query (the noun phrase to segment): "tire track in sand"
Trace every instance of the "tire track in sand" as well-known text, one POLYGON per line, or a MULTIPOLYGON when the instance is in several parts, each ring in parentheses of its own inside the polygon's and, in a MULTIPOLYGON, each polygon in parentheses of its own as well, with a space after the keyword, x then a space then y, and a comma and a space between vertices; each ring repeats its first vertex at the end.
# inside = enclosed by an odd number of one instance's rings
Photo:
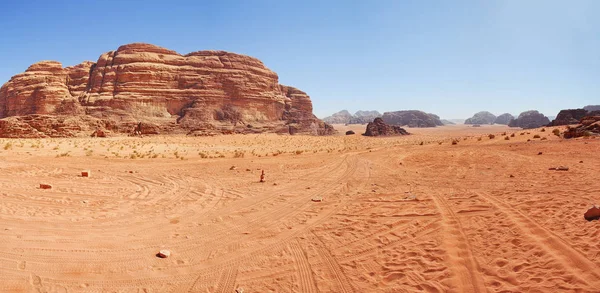
POLYGON ((443 236, 444 242, 449 258, 449 266, 454 273, 454 279, 455 287, 457 292, 487 292, 484 282, 480 273, 479 267, 474 257, 467 237, 458 218, 442 197, 438 195, 433 195, 432 197, 442 217, 443 236))
POLYGON ((300 292, 307 293, 312 293, 317 292, 315 282, 312 276, 312 271, 310 265, 306 256, 304 252, 299 243, 296 241, 290 244, 290 249, 296 261, 298 269, 298 273, 300 281, 300 292))
POLYGON ((522 235, 526 235, 536 241, 535 244, 539 246, 550 255, 557 259, 562 266, 576 277, 588 285, 592 285, 596 289, 600 284, 600 273, 597 272, 600 267, 590 260, 564 240, 552 232, 542 226, 505 202, 483 192, 477 192, 477 194, 487 201, 501 212, 508 216, 509 220, 515 224, 519 229, 523 231, 522 235))

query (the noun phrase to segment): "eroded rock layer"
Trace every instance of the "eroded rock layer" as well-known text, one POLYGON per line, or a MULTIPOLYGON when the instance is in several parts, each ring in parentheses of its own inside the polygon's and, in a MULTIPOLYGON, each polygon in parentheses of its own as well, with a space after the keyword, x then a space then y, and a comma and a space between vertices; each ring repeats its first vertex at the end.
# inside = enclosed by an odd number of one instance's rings
MULTIPOLYGON (((63 68, 59 62, 45 61, 31 65, 25 72, 15 76, 0 89, 0 119, 15 116, 41 115, 75 117, 83 123, 92 123, 79 127, 84 131, 91 127, 107 127, 108 131, 129 132, 141 122, 155 125, 157 129, 169 132, 217 133, 256 132, 270 131, 279 133, 332 134, 334 129, 313 116, 311 100, 307 94, 297 89, 279 84, 277 74, 266 67, 257 58, 221 51, 200 51, 182 55, 174 51, 148 44, 135 43, 119 47, 116 51, 105 52, 95 63, 87 61, 75 66, 63 68)), ((25 119, 3 119, 0 136, 15 137, 11 129, 21 129, 31 121, 39 121, 39 116, 25 119)), ((78 131, 48 133, 42 129, 36 136, 74 136, 78 131)))

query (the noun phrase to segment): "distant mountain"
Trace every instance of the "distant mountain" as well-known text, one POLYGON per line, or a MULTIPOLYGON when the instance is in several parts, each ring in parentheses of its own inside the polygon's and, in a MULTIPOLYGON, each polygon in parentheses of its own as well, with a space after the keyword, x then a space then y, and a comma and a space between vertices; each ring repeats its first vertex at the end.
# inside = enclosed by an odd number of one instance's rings
POLYGON ((510 122, 510 121, 514 119, 514 116, 508 113, 504 113, 497 117, 496 118, 493 123, 496 124, 508 125, 510 122))
POLYGON ((326 123, 333 124, 347 124, 353 116, 351 113, 346 110, 342 110, 342 111, 335 113, 334 114, 323 119, 326 123))
POLYGON ((464 123, 467 124, 493 124, 496 119, 495 115, 487 111, 480 111, 482 112, 475 113, 473 117, 466 119, 464 123))
POLYGON ((336 124, 366 124, 373 121, 374 119, 383 116, 377 111, 361 111, 363 110, 358 111, 353 115, 345 109, 341 111, 336 113, 330 116, 323 119, 323 121, 328 121, 325 123, 336 124))
POLYGON ((382 117, 383 121, 388 124, 395 125, 413 127, 431 127, 442 126, 443 124, 438 115, 422 112, 418 110, 403 110, 405 111, 385 112, 382 117))
POLYGON ((586 110, 589 111, 600 111, 600 105, 589 105, 582 108, 586 110))
POLYGON ((441 122, 445 125, 454 125, 457 123, 452 122, 452 121, 444 119, 442 119, 441 122))
POLYGON ((453 122, 455 124, 464 124, 464 123, 466 119, 445 119, 441 121, 447 120, 445 121, 453 122))
POLYGON ((529 111, 523 112, 519 115, 517 119, 513 119, 509 124, 510 127, 520 127, 526 129, 533 128, 537 128, 546 125, 550 123, 549 119, 541 113, 535 110, 531 110, 529 111))

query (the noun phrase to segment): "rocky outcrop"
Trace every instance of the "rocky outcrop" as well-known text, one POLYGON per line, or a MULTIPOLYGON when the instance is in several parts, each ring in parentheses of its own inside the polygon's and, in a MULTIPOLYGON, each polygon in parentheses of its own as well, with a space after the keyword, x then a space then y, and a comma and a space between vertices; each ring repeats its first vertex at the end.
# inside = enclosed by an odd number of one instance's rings
POLYGON ((556 126, 565 125, 578 124, 582 118, 584 118, 588 113, 589 112, 585 109, 569 109, 565 110, 561 110, 556 117, 549 125, 550 126, 556 126))
POLYGON ((485 111, 480 111, 482 112, 475 113, 474 116, 465 120, 464 124, 493 124, 496 119, 495 115, 489 112, 485 111))
POLYGON ((517 119, 512 120, 509 124, 510 127, 520 127, 526 129, 536 128, 547 125, 550 122, 548 118, 539 112, 535 110, 530 111, 522 112, 517 119))
POLYGON ((357 111, 354 115, 350 114, 347 110, 343 110, 330 116, 323 119, 324 122, 331 124, 365 124, 370 122, 374 119, 382 115, 377 111, 357 111))
POLYGON ((514 116, 508 113, 504 113, 496 117, 496 118, 493 123, 496 124, 508 125, 510 122, 510 121, 514 119, 514 116))
POLYGON ((444 124, 442 125, 454 125, 457 124, 449 120, 443 119, 440 121, 444 124))
POLYGON ((595 135, 600 135, 600 112, 595 116, 587 116, 581 119, 580 124, 576 126, 568 128, 564 133, 564 138, 570 138, 583 137, 595 135))
POLYGON ((364 135, 367 136, 384 136, 405 135, 410 134, 404 129, 398 126, 394 125, 390 125, 386 124, 382 118, 376 118, 373 122, 369 123, 366 128, 364 135))
MULTIPOLYGON (((254 129, 284 133, 333 134, 333 128, 315 117, 312 112, 312 102, 307 94, 295 88, 278 84, 278 75, 265 67, 260 60, 247 56, 221 51, 200 51, 185 55, 153 45, 136 43, 122 46, 116 50, 102 54, 97 62, 85 62, 75 66, 63 68, 59 62, 45 61, 31 65, 25 72, 15 76, 0 89, 0 118, 34 115, 67 116, 82 116, 81 121, 97 121, 128 133, 140 122, 154 124, 168 132, 200 131, 207 129, 218 132, 244 132, 248 124, 259 126, 254 129)), ((15 126, 3 129, 18 128, 38 118, 9 120, 3 124, 15 126)), ((57 134, 42 131, 45 135, 52 136, 57 134)), ((80 127, 90 129, 94 124, 80 127)))
POLYGON ((431 127, 442 126, 443 124, 440 119, 437 115, 431 114, 416 110, 408 110, 404 111, 386 112, 381 117, 385 123, 393 125, 413 127, 431 127))
POLYGON ((327 123, 332 124, 348 124, 353 117, 351 113, 346 110, 342 110, 342 111, 335 113, 330 116, 323 118, 322 120, 327 123))

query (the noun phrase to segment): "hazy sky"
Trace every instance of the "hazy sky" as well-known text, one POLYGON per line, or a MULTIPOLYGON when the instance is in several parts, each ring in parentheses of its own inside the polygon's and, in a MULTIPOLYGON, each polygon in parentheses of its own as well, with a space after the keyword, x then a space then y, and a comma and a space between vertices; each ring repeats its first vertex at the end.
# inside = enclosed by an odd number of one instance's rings
POLYGON ((554 115, 561 109, 600 103, 600 0, 554 1, 550 0, 458 1, 348 0, 290 1, 280 0, 200 1, 116 1, 99 1, 4 1, 0 6, 0 83, 25 70, 30 64, 42 60, 57 60, 68 66, 87 60, 96 61, 100 54, 127 43, 148 42, 175 50, 182 54, 205 49, 220 49, 255 56, 280 75, 280 83, 300 88, 312 97, 315 115, 323 117, 343 109, 389 111, 407 109, 419 109, 448 118, 467 117, 480 110, 488 110, 496 114, 537 109, 547 115, 554 115))

